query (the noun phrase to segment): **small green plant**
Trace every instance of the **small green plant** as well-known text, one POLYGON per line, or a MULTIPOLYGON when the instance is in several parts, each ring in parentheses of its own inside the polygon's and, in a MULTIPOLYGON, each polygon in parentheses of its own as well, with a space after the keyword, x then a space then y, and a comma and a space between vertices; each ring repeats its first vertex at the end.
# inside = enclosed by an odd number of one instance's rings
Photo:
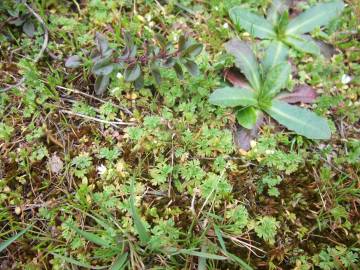
POLYGON ((329 127, 325 119, 306 109, 291 105, 281 99, 279 92, 286 87, 291 72, 291 68, 289 63, 285 61, 286 56, 278 57, 278 54, 273 54, 271 46, 267 49, 265 60, 259 65, 255 56, 251 49, 244 43, 237 39, 231 39, 225 46, 228 52, 235 56, 235 63, 249 81, 250 85, 242 88, 238 87, 226 87, 215 90, 211 95, 209 100, 211 104, 227 107, 233 107, 236 111, 236 118, 239 124, 245 128, 250 129, 254 128, 259 118, 262 117, 262 111, 268 114, 278 122, 293 131, 310 139, 329 139, 331 135, 329 127))
POLYGON ((244 29, 255 37, 262 39, 267 39, 273 41, 270 47, 274 54, 287 54, 288 46, 300 51, 313 54, 320 54, 320 49, 313 39, 308 35, 303 35, 312 31, 318 27, 325 26, 340 14, 344 7, 343 1, 336 1, 325 3, 321 3, 309 9, 303 13, 297 16, 293 19, 289 19, 289 13, 287 9, 286 1, 277 0, 272 3, 266 19, 243 8, 238 6, 231 9, 229 13, 231 18, 236 25, 244 29))
MULTIPOLYGON (((199 76, 199 68, 193 59, 200 54, 204 46, 196 42, 192 39, 185 36, 180 36, 176 48, 172 42, 167 41, 162 35, 158 34, 155 37, 157 42, 152 43, 146 42, 142 45, 142 55, 138 54, 138 47, 131 36, 127 31, 123 33, 125 45, 124 49, 120 52, 110 47, 110 45, 106 37, 97 32, 95 39, 96 45, 96 49, 92 51, 90 57, 93 63, 92 72, 96 76, 95 89, 95 93, 99 95, 103 94, 107 87, 110 81, 111 74, 119 71, 123 72, 125 81, 129 82, 133 82, 136 89, 142 88, 144 84, 144 70, 148 70, 154 78, 157 84, 161 84, 161 77, 160 68, 173 68, 180 80, 184 78, 183 66, 194 76, 199 76)), ((78 68, 82 63, 82 58, 76 54, 68 58, 65 64, 66 68, 78 68)))

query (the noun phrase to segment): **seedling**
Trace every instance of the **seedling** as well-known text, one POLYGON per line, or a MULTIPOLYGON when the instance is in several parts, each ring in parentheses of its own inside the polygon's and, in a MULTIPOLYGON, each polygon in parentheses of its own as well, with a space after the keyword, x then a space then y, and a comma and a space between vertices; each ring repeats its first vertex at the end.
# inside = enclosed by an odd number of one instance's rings
POLYGON ((289 15, 288 8, 284 1, 280 0, 275 0, 268 11, 266 19, 239 6, 232 8, 229 13, 232 20, 237 26, 244 29, 253 36, 262 39, 267 39, 275 42, 270 45, 274 53, 282 54, 287 53, 287 46, 291 47, 299 51, 316 55, 320 54, 320 49, 310 35, 304 35, 314 30, 315 28, 325 26, 335 18, 340 15, 344 7, 343 1, 336 1, 318 4, 314 6, 292 19, 289 19, 289 15))
POLYGON ((235 56, 235 62, 247 79, 250 85, 242 88, 238 87, 225 87, 214 91, 210 97, 210 103, 225 107, 231 107, 235 108, 237 122, 246 129, 252 129, 263 112, 267 113, 278 122, 293 131, 310 139, 329 139, 331 135, 329 127, 325 119, 306 109, 291 105, 281 99, 280 91, 286 87, 291 71, 290 65, 286 60, 284 54, 280 57, 272 52, 272 46, 267 49, 265 58, 263 62, 259 64, 251 49, 244 43, 237 39, 233 39, 225 45, 227 51, 235 56))
MULTIPOLYGON (((172 43, 167 41, 164 37, 158 34, 154 37, 158 42, 151 44, 145 41, 142 47, 142 54, 138 55, 138 47, 134 42, 131 36, 128 32, 123 32, 125 47, 121 52, 111 48, 106 37, 97 32, 95 40, 96 46, 90 56, 93 62, 92 73, 96 76, 95 89, 95 93, 99 95, 104 93, 110 81, 111 74, 119 71, 123 72, 125 81, 134 83, 136 89, 142 88, 144 84, 144 78, 143 74, 145 70, 149 71, 154 78, 157 84, 161 84, 161 77, 160 68, 173 68, 181 81, 184 77, 183 66, 189 71, 191 75, 195 76, 199 75, 199 70, 197 65, 193 59, 201 53, 204 46, 185 36, 180 36, 176 48, 172 43)), ((76 54, 67 59, 65 66, 69 68, 78 68, 82 63, 82 58, 76 54)))

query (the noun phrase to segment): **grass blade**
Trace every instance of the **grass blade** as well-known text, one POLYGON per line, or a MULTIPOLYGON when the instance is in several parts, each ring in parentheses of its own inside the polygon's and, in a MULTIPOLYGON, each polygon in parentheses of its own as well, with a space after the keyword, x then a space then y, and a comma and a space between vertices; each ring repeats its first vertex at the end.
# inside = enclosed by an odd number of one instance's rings
POLYGON ((111 245, 106 241, 100 237, 92 233, 88 232, 82 230, 77 227, 70 224, 66 224, 77 233, 83 237, 87 240, 93 243, 107 248, 108 247, 111 245))
POLYGON ((87 269, 105 269, 110 267, 108 266, 93 266, 76 260, 70 257, 63 256, 59 254, 51 252, 49 253, 53 255, 53 256, 61 259, 68 263, 81 267, 83 267, 87 269))
POLYGON ((31 223, 31 225, 21 231, 15 235, 4 241, 0 244, 0 252, 2 252, 4 250, 10 245, 14 242, 29 230, 33 225, 31 223))
POLYGON ((135 203, 134 192, 135 194, 134 187, 134 180, 133 178, 131 182, 131 186, 130 205, 131 215, 132 215, 134 222, 135 229, 137 232, 139 236, 141 243, 144 244, 148 243, 150 239, 150 236, 139 215, 136 208, 135 203))
POLYGON ((118 256, 113 264, 109 269, 110 270, 120 270, 124 269, 125 266, 127 262, 128 257, 128 253, 127 252, 123 254, 118 256))

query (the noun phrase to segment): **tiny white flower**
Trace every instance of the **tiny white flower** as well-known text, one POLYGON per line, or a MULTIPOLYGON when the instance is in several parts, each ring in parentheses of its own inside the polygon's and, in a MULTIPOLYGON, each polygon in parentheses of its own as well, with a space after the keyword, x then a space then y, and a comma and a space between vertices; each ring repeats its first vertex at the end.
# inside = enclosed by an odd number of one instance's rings
POLYGON ((348 84, 352 79, 349 75, 345 74, 343 74, 341 80, 342 84, 348 84))
POLYGON ((269 155, 274 154, 274 150, 270 150, 268 148, 265 152, 266 155, 269 155))
POLYGON ((223 26, 223 28, 228 29, 229 27, 228 23, 224 23, 223 26))
POLYGON ((123 77, 122 73, 118 72, 116 76, 118 79, 124 78, 123 77))
POLYGON ((257 142, 253 140, 251 140, 250 143, 251 148, 254 148, 256 146, 257 142))
POLYGON ((106 166, 105 167, 102 163, 101 165, 97 167, 97 171, 99 175, 101 175, 105 173, 107 169, 106 166))

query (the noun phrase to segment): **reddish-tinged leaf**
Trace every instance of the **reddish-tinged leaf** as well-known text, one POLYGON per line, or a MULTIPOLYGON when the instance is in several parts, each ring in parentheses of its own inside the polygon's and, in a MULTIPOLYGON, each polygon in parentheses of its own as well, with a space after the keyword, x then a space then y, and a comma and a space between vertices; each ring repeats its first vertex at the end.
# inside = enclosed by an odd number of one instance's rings
POLYGON ((230 68, 225 70, 224 71, 224 78, 232 84, 233 86, 243 88, 248 88, 250 87, 245 76, 236 69, 234 68, 230 68))
POLYGON ((314 89, 308 85, 304 84, 295 87, 293 91, 290 93, 281 93, 275 98, 291 104, 296 103, 312 103, 316 99, 317 95, 314 89))
POLYGON ((258 137, 258 133, 260 128, 264 122, 264 117, 262 113, 260 116, 259 114, 257 121, 255 125, 252 129, 247 129, 238 125, 234 135, 234 141, 236 146, 240 149, 247 151, 251 148, 250 142, 258 137))

